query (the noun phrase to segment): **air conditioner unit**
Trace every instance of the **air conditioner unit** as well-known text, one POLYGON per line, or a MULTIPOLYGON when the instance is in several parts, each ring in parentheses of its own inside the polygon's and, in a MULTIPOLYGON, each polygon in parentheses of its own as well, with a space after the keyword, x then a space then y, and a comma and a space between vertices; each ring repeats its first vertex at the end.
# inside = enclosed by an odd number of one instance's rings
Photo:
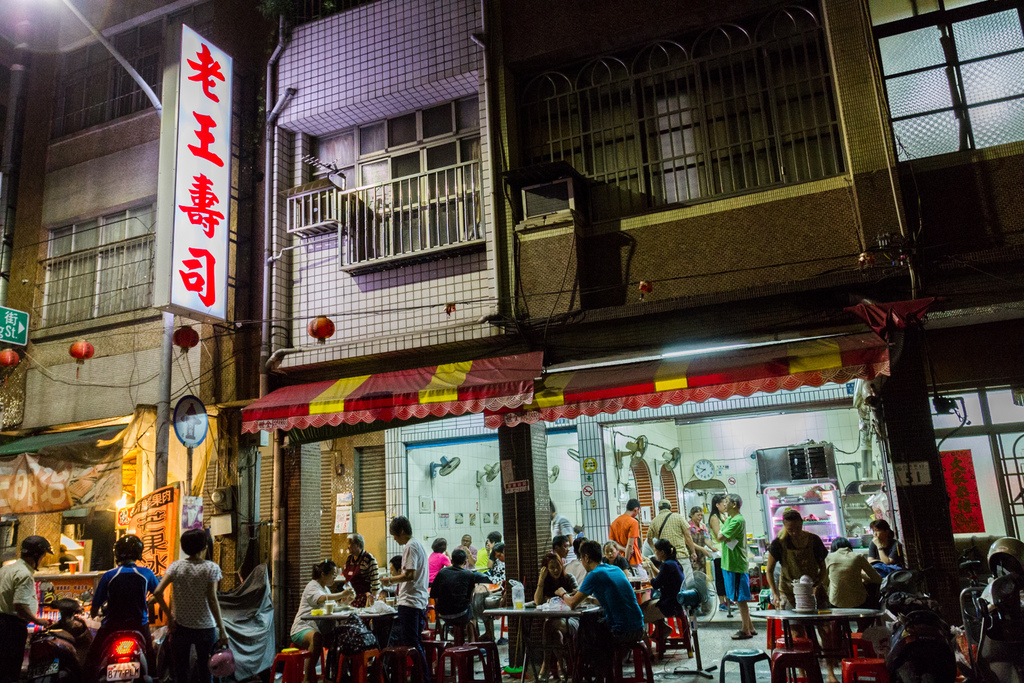
POLYGON ((521 188, 525 219, 535 218, 567 210, 578 211, 582 206, 583 190, 581 180, 572 176, 521 188))

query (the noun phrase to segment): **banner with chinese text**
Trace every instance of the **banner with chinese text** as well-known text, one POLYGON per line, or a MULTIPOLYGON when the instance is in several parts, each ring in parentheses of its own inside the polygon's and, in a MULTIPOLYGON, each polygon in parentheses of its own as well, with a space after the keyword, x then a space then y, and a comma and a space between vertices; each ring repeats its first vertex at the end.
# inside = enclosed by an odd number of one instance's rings
POLYGON ((985 529, 971 450, 940 452, 946 487, 949 496, 951 521, 954 533, 982 533, 985 529))
POLYGON ((129 526, 129 533, 134 533, 142 539, 144 547, 141 564, 148 567, 158 576, 162 576, 167 567, 175 558, 179 534, 178 507, 179 493, 177 485, 171 485, 157 490, 145 496, 135 504, 129 526))

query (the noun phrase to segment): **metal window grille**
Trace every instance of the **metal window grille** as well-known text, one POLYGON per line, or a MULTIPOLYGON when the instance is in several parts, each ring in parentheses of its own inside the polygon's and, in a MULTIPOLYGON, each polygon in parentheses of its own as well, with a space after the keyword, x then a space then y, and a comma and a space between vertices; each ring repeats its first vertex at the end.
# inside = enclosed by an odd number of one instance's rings
POLYGON ((680 42, 660 41, 637 52, 628 64, 618 57, 602 57, 574 70, 544 72, 524 85, 521 112, 525 162, 531 164, 564 160, 592 180, 591 208, 594 218, 612 218, 663 205, 749 191, 781 183, 793 183, 840 174, 844 170, 832 74, 822 26, 812 9, 788 6, 769 15, 750 28, 732 24, 715 27, 697 36, 687 48, 680 42))
POLYGON ((1022 28, 1021 3, 999 3, 984 2, 947 10, 942 6, 936 11, 878 26, 874 30, 898 155, 906 160, 1024 140, 1024 32, 1022 28))
MULTIPOLYGON (((42 325, 49 326, 75 322, 149 307, 152 299, 153 244, 152 224, 145 226, 144 234, 123 238, 126 225, 142 219, 132 216, 125 218, 123 213, 120 221, 105 220, 83 232, 95 232, 90 241, 99 245, 48 258, 44 263, 44 281, 42 287, 42 325), (119 239, 109 239, 110 234, 118 234, 119 227, 119 239)), ((127 235, 140 231, 129 229, 127 235)), ((56 239, 51 235, 51 246, 56 239)))

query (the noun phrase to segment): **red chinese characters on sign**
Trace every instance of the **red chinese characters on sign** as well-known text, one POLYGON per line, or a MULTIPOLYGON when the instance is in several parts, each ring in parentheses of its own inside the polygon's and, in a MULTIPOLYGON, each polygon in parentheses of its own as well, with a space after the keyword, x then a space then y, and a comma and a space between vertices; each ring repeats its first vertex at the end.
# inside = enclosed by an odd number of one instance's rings
POLYGON ((209 115, 192 112, 200 128, 194 132, 199 143, 199 146, 189 144, 188 148, 193 155, 206 160, 219 167, 225 166, 223 160, 209 149, 211 144, 215 142, 215 137, 210 131, 218 126, 216 121, 209 115))
POLYGON ((214 270, 216 263, 215 257, 208 250, 189 247, 188 253, 195 258, 182 260, 182 264, 186 270, 179 270, 186 290, 198 293, 200 301, 207 306, 212 306, 216 300, 216 291, 214 287, 214 270))
POLYGON ((954 533, 983 533, 985 529, 971 449, 954 451, 940 452, 940 456, 947 490, 950 500, 950 515, 954 533))
POLYGON ((190 222, 194 225, 202 226, 205 236, 213 238, 216 227, 224 217, 222 213, 213 209, 219 202, 219 198, 212 192, 212 182, 204 173, 193 177, 194 182, 189 192, 193 205, 180 205, 179 208, 187 214, 190 222))
POLYGON ((187 64, 196 72, 187 79, 201 83, 205 96, 214 102, 220 102, 219 97, 212 92, 216 80, 225 81, 221 64, 213 58, 208 46, 204 44, 201 49, 196 55, 195 61, 187 59, 187 64))

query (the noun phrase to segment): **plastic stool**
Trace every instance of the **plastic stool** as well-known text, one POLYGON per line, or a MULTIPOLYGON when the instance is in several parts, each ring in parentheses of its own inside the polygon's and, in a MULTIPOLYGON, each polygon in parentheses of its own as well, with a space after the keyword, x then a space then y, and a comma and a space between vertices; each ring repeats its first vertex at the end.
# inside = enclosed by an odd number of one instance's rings
POLYGON ((341 653, 338 658, 335 677, 335 683, 341 683, 346 661, 351 665, 351 675, 350 680, 354 683, 374 683, 379 679, 379 675, 371 675, 371 671, 376 674, 381 652, 377 649, 371 649, 356 655, 348 655, 341 653))
POLYGON ((453 644, 460 646, 466 644, 466 632, 469 624, 464 624, 448 625, 442 617, 441 620, 441 628, 439 629, 440 635, 439 640, 447 641, 450 634, 453 644))
POLYGON ((787 649, 785 642, 785 637, 778 637, 775 642, 775 650, 787 652, 813 652, 813 644, 811 640, 807 638, 791 638, 792 646, 787 649))
POLYGON ((277 673, 279 662, 282 666, 282 676, 281 683, 302 683, 305 675, 305 668, 306 660, 312 656, 312 652, 293 648, 288 648, 278 653, 275 657, 272 665, 271 672, 272 676, 277 673))
POLYGON ((484 671, 487 671, 487 664, 489 664, 493 673, 493 678, 489 683, 500 683, 502 668, 500 664, 498 647, 495 642, 491 641, 468 643, 467 645, 478 649, 485 661, 485 666, 484 671))
POLYGON ((864 639, 863 633, 851 633, 851 638, 852 654, 854 659, 859 659, 864 658, 873 659, 877 657, 873 645, 870 641, 864 639))
POLYGON ((481 648, 473 645, 462 645, 460 646, 449 646, 442 651, 438 659, 435 671, 435 683, 443 683, 446 679, 457 681, 461 683, 490 683, 495 680, 496 673, 493 669, 490 659, 481 648), (480 660, 483 666, 483 679, 476 679, 474 673, 474 664, 476 659, 480 660), (451 664, 451 674, 446 676, 444 672, 446 663, 451 664))
POLYGON ((776 646, 776 643, 779 638, 784 638, 782 619, 770 617, 767 620, 766 632, 767 631, 767 647, 769 651, 773 650, 776 646))
POLYGON ((671 628, 666 644, 668 649, 677 649, 681 648, 692 651, 689 621, 685 618, 673 617, 666 618, 667 625, 671 628))
POLYGON ((615 647, 613 658, 613 679, 615 683, 654 683, 651 652, 646 642, 642 640, 632 644, 615 647), (625 657, 630 654, 633 656, 633 663, 635 668, 633 676, 626 676, 623 671, 625 657))
POLYGON ((765 652, 759 649, 754 649, 737 649, 729 650, 723 657, 720 663, 720 683, 725 683, 726 679, 726 663, 731 661, 738 664, 740 672, 740 679, 741 683, 755 683, 756 679, 755 666, 757 662, 770 660, 769 655, 765 652))
POLYGON ((406 683, 410 681, 414 683, 423 683, 425 677, 424 662, 416 648, 406 646, 386 647, 381 653, 380 663, 381 671, 386 667, 390 670, 392 683, 406 683))
POLYGON ((428 671, 433 671, 440 655, 450 643, 440 640, 422 640, 421 643, 423 649, 428 671))
POLYGON ((798 680, 804 680, 810 683, 823 683, 818 659, 813 653, 805 652, 775 651, 772 656, 772 683, 791 683, 798 680), (796 670, 802 670, 805 674, 799 675, 796 670))
POLYGON ((871 681, 875 683, 890 683, 884 659, 870 658, 865 659, 843 660, 842 665, 842 677, 843 683, 857 683, 861 681, 871 681))

